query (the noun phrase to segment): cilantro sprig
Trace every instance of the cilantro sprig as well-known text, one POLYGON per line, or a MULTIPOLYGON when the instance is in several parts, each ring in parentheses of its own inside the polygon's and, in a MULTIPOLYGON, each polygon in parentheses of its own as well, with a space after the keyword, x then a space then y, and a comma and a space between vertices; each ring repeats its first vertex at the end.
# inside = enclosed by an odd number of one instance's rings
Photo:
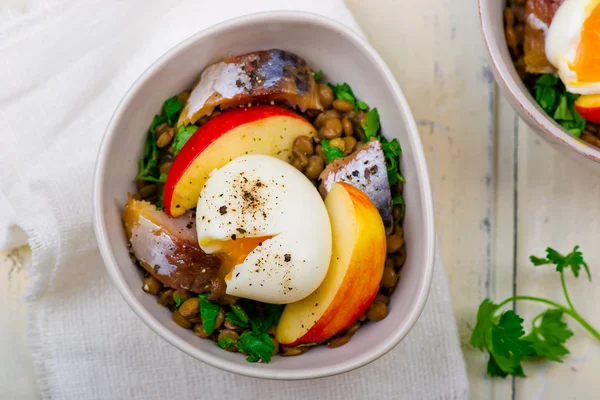
POLYGON ((600 333, 595 329, 577 312, 570 299, 565 282, 565 270, 570 269, 574 276, 579 277, 580 269, 584 268, 590 281, 592 277, 578 245, 570 252, 565 256, 551 248, 546 248, 546 257, 531 256, 530 260, 534 266, 554 265, 559 273, 567 306, 544 298, 529 296, 513 296, 497 304, 488 299, 484 300, 479 307, 477 314, 477 321, 472 333, 470 340, 472 346, 489 354, 487 373, 491 376, 525 376, 521 363, 528 357, 535 357, 560 362, 570 353, 564 345, 573 334, 562 317, 567 315, 574 319, 600 342, 600 333), (523 326, 523 319, 512 310, 500 311, 504 306, 512 302, 522 300, 532 301, 545 304, 551 307, 532 319, 530 332, 526 335, 523 326))
POLYGON ((560 78, 552 74, 543 74, 537 80, 535 86, 535 97, 537 102, 547 114, 566 130, 576 137, 580 137, 582 131, 586 125, 586 121, 578 112, 575 108, 574 104, 579 95, 567 92, 565 87, 560 78))

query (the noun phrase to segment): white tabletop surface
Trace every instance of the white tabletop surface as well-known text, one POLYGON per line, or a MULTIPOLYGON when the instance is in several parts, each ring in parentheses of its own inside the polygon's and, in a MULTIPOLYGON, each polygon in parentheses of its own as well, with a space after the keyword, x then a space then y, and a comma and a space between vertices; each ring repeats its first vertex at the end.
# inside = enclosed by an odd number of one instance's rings
MULTIPOLYGON (((526 262, 530 253, 541 254, 548 245, 565 251, 577 243, 581 246, 594 274, 600 277, 600 249, 595 240, 600 227, 600 178, 567 159, 539 140, 502 99, 492 76, 479 27, 475 0, 347 0, 348 5, 371 41, 395 74, 408 99, 419 125, 428 161, 435 198, 437 229, 452 291, 454 308, 474 399, 596 399, 600 390, 600 345, 573 322, 568 322, 576 335, 567 343, 571 353, 565 363, 525 363, 526 379, 488 379, 485 374, 485 356, 469 347, 468 341, 479 303, 487 296, 501 301, 513 293, 539 295, 562 301, 560 283, 552 269, 535 269, 526 262)), ((24 295, 28 277, 22 261, 29 251, 21 249, 0 255, 0 391, 6 399, 28 399, 37 397, 33 372, 26 345, 24 295)), ((578 309, 593 325, 600 326, 600 290, 597 282, 568 279, 573 301, 578 309)), ((536 304, 518 304, 518 311, 527 318, 542 310, 536 304)), ((3 0, 1 7, 25 4, 25 0, 3 0)))

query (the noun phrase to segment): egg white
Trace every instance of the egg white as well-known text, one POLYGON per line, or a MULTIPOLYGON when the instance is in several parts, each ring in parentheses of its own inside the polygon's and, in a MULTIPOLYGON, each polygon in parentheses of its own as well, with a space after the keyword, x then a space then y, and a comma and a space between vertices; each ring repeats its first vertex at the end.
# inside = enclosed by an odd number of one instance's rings
POLYGON ((558 9, 554 16, 546 36, 545 46, 546 56, 552 65, 557 68, 559 76, 569 92, 580 94, 593 94, 600 93, 600 82, 580 82, 578 81, 576 72, 571 69, 570 64, 574 63, 580 41, 582 28, 586 19, 596 6, 599 6, 600 0, 566 0, 558 9))
POLYGON ((202 249, 208 253, 219 253, 223 242, 241 238, 272 236, 254 249, 241 264, 235 266, 227 283, 227 294, 269 303, 282 304, 298 301, 312 293, 322 282, 327 272, 332 252, 332 234, 327 210, 316 188, 303 174, 290 165, 276 158, 262 155, 246 155, 233 160, 220 169, 213 172, 201 192, 196 211, 198 239, 202 249))

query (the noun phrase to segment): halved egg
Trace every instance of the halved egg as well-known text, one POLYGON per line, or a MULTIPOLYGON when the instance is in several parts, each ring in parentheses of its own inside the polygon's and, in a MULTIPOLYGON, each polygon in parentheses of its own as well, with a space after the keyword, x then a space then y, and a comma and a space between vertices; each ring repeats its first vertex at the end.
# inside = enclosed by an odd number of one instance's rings
POLYGON ((600 93, 600 0, 566 0, 559 8, 554 16, 546 37, 546 55, 548 59, 557 69, 560 77, 569 92, 581 94, 587 94, 600 93))
POLYGON ((262 155, 247 155, 235 159, 212 173, 202 190, 196 210, 198 240, 201 248, 208 253, 219 254, 223 261, 221 269, 227 285, 226 294, 270 303, 283 304, 298 301, 310 295, 322 282, 327 272, 332 251, 332 238, 330 222, 325 206, 316 188, 303 174, 290 165, 276 158, 262 155))

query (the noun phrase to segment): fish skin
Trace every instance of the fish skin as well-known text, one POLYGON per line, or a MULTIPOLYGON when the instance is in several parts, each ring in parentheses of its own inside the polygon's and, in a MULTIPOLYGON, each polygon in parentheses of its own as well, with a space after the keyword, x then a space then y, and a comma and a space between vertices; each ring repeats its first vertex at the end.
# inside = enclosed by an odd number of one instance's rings
POLYGON ((222 110, 241 105, 246 105, 254 101, 267 102, 272 101, 285 104, 291 107, 297 107, 302 111, 309 109, 323 110, 318 97, 317 84, 313 77, 313 73, 304 59, 292 53, 277 49, 253 52, 226 59, 211 65, 203 70, 199 81, 192 91, 182 111, 178 122, 178 126, 194 123, 203 116, 211 114, 217 106, 222 110))
POLYGON ((335 182, 345 182, 357 188, 365 193, 377 208, 388 231, 393 225, 391 191, 388 179, 385 158, 381 144, 378 140, 372 140, 364 144, 356 151, 347 157, 337 159, 328 164, 319 177, 321 183, 318 190, 324 198, 335 182))
POLYGON ((178 290, 200 292, 218 276, 221 259, 214 255, 205 254, 198 245, 195 224, 195 216, 193 212, 189 212, 179 218, 173 218, 158 210, 149 202, 136 200, 129 196, 129 200, 124 208, 122 217, 131 250, 143 268, 165 286, 178 290))

